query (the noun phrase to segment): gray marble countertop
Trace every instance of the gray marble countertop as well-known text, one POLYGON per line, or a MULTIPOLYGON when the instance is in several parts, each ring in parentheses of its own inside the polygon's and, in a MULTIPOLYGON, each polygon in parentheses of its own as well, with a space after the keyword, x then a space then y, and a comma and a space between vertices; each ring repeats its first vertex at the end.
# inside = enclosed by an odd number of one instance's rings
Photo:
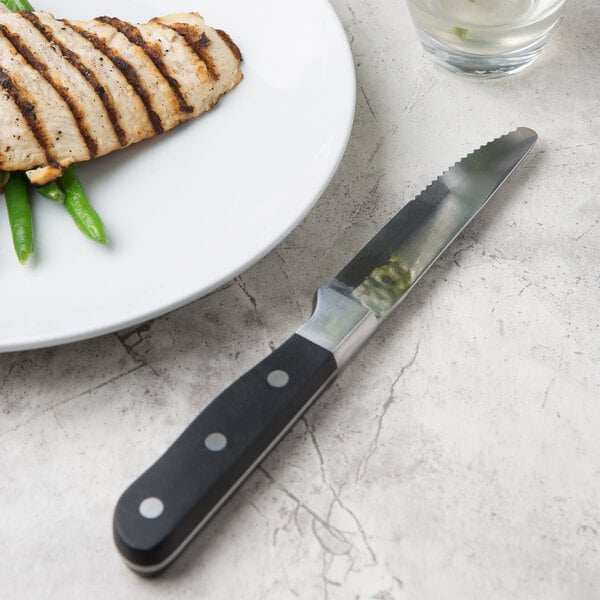
POLYGON ((424 58, 403 1, 336 0, 332 2, 347 32, 357 66, 358 96, 355 126, 342 166, 315 208, 290 236, 256 265, 208 297, 137 328, 77 344, 0 356, 0 598, 138 599, 151 598, 387 600, 456 598, 593 599, 600 597, 600 37, 600 13, 595 0, 570 1, 564 20, 537 63, 521 74, 500 81, 472 81, 449 74, 424 58), (539 131, 540 141, 524 165, 436 265, 351 364, 173 566, 158 579, 145 580, 128 571, 117 554, 111 536, 112 511, 120 494, 168 445, 211 398, 290 335, 310 314, 313 293, 393 214, 436 175, 477 145, 523 124, 539 131))

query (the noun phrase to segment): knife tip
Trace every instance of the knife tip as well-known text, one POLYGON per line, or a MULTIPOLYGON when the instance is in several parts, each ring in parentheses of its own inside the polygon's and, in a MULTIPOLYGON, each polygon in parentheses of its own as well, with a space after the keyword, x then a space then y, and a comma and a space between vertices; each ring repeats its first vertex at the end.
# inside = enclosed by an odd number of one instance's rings
POLYGON ((534 141, 538 139, 538 133, 534 130, 528 127, 520 127, 515 130, 515 131, 519 133, 521 135, 525 137, 530 138, 534 141))

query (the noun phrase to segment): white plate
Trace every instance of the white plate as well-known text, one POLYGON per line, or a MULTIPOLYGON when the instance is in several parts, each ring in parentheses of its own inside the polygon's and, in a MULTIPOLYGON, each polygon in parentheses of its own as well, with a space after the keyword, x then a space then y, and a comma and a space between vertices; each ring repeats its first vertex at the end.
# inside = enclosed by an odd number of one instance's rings
POLYGON ((345 149, 352 124, 355 98, 354 65, 345 34, 327 0, 78 0, 35 0, 36 7, 62 17, 86 19, 108 14, 139 23, 159 14, 195 10, 204 15, 208 24, 227 31, 244 52, 244 80, 238 88, 222 99, 214 110, 155 139, 80 166, 79 172, 93 203, 105 222, 111 245, 105 249, 82 237, 62 207, 36 196, 34 206, 36 256, 23 268, 14 257, 6 214, 0 209, 0 351, 30 349, 79 340, 124 328, 172 310, 198 298, 237 275, 268 252, 294 228, 313 205, 333 175, 345 149))

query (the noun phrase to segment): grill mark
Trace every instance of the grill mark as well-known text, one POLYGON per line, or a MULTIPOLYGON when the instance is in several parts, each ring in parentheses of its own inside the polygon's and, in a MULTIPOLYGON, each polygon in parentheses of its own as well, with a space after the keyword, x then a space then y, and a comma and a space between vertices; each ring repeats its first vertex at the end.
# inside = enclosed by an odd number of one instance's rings
POLYGON ((129 42, 141 48, 152 62, 163 77, 167 82, 177 99, 181 112, 190 113, 194 112, 194 108, 187 103, 182 93, 179 81, 171 75, 162 57, 162 53, 157 46, 146 41, 138 29, 131 24, 120 19, 106 16, 101 16, 95 20, 110 25, 126 36, 129 42))
POLYGON ((40 122, 38 122, 35 112, 35 106, 27 98, 27 92, 16 84, 12 79, 7 71, 0 67, 0 87, 12 98, 30 129, 33 135, 42 149, 47 163, 51 163, 56 160, 52 151, 52 147, 48 136, 40 122))
POLYGON ((207 50, 211 43, 204 31, 198 38, 198 28, 184 23, 174 23, 170 24, 164 23, 158 20, 159 23, 181 35, 194 52, 205 64, 208 72, 213 79, 218 80, 220 75, 213 59, 207 50))
POLYGON ((153 109, 149 93, 142 84, 136 70, 115 50, 110 47, 101 39, 96 35, 74 24, 67 20, 59 20, 79 35, 90 42, 99 51, 112 61, 115 66, 120 70, 134 90, 142 102, 145 108, 151 124, 156 135, 162 133, 164 129, 162 122, 159 116, 153 109))
POLYGON ((34 13, 26 12, 21 12, 20 15, 27 20, 47 39, 50 44, 54 44, 60 51, 63 56, 72 66, 76 68, 92 87, 105 109, 114 131, 116 137, 122 147, 128 145, 128 139, 126 134, 120 124, 118 112, 112 99, 104 87, 97 78, 93 71, 83 63, 79 55, 68 48, 59 40, 54 35, 49 27, 42 23, 34 13))
POLYGON ((34 54, 19 35, 11 31, 4 24, 0 24, 0 31, 3 35, 32 68, 42 76, 55 90, 68 106, 70 110, 91 157, 97 156, 98 152, 98 146, 95 139, 91 136, 90 131, 85 122, 85 116, 81 107, 71 95, 60 85, 54 80, 49 72, 47 64, 36 58, 34 54))
POLYGON ((243 60, 242 54, 239 48, 232 39, 224 30, 216 29, 215 31, 230 50, 235 58, 239 61, 243 60))

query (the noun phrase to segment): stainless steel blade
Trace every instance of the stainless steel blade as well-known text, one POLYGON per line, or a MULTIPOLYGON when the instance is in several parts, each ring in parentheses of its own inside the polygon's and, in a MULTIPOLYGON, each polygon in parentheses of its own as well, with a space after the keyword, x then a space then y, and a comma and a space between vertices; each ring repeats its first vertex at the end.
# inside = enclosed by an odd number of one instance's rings
POLYGON ((489 143, 468 155, 435 180, 413 200, 406 205, 348 264, 328 285, 333 288, 358 300, 379 318, 387 316, 495 193, 533 147, 538 135, 529 128, 520 128, 489 143))
POLYGON ((311 319, 298 330, 299 334, 333 352, 339 365, 346 363, 350 357, 372 333, 377 326, 403 299, 436 260, 484 206, 522 161, 538 140, 536 132, 528 128, 519 128, 514 131, 498 138, 467 155, 434 181, 413 200, 403 207, 331 281, 319 290, 317 308, 311 319))

